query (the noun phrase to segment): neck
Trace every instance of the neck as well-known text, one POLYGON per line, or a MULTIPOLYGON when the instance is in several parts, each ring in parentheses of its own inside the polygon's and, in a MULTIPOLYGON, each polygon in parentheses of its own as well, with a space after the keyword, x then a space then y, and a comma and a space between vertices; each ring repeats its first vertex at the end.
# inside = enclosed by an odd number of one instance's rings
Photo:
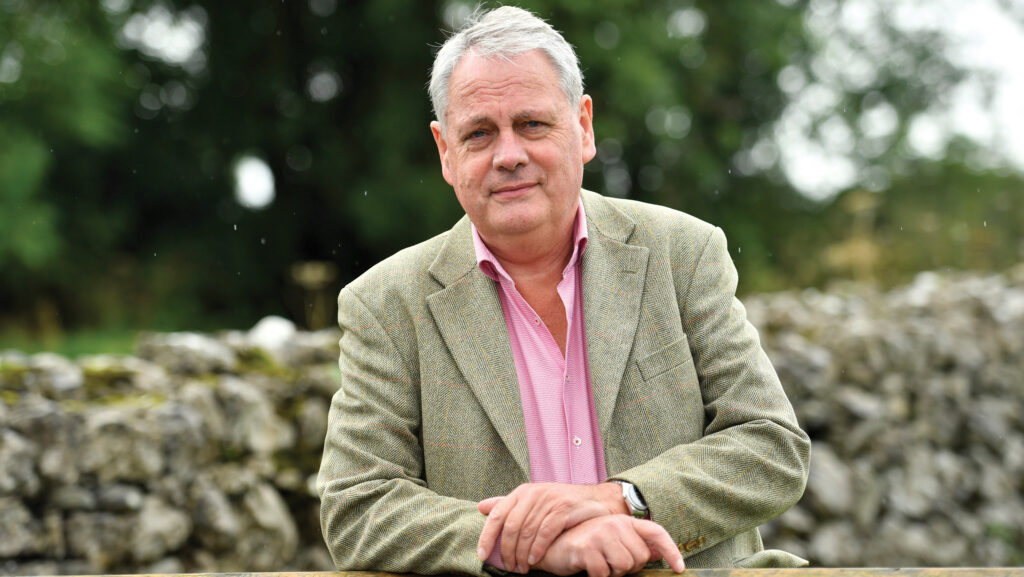
POLYGON ((563 270, 571 257, 573 249, 574 231, 573 220, 568 228, 563 231, 556 242, 552 242, 552 237, 537 238, 537 234, 530 238, 494 239, 482 238, 494 256, 517 284, 521 280, 551 277, 555 275, 560 279, 563 270))

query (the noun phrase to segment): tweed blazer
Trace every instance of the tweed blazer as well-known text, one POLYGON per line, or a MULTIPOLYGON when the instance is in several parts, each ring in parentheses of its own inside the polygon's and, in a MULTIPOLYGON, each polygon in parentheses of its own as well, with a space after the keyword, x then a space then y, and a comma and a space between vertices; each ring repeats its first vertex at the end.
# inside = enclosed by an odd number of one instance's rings
MULTIPOLYGON (((590 237, 582 261, 585 332, 594 399, 608 475, 635 484, 648 502, 653 519, 669 532, 686 558, 687 566, 797 566, 803 561, 785 552, 764 550, 756 527, 786 510, 800 498, 806 483, 810 445, 739 301, 734 297, 738 278, 721 230, 676 210, 582 192, 590 237)), ((333 398, 318 484, 324 538, 339 570, 485 574, 475 546, 486 518, 475 509, 478 500, 507 493, 530 480, 527 440, 514 360, 495 283, 478 269, 467 217, 449 231, 386 259, 344 288, 339 296, 341 386, 333 398)))

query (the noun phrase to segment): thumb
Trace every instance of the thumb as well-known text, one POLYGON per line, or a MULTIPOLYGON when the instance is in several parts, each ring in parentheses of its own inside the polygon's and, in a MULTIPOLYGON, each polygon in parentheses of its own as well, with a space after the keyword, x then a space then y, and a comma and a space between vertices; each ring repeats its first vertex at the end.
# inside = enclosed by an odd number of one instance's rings
POLYGON ((484 499, 477 504, 478 511, 484 515, 488 515, 497 503, 498 503, 505 497, 499 496, 484 499))

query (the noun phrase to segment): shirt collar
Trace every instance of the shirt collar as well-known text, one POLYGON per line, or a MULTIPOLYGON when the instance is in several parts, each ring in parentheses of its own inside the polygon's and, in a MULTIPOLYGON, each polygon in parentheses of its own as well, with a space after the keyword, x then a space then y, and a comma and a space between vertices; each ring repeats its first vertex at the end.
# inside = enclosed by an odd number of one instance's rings
MULTIPOLYGON (((511 282, 511 278, 481 238, 475 225, 471 223, 471 232, 478 266, 482 272, 494 281, 499 282, 502 278, 511 282)), ((581 257, 588 241, 588 232, 582 198, 579 202, 574 223, 574 230, 573 251, 569 261, 563 271, 563 276, 574 267, 581 257)))

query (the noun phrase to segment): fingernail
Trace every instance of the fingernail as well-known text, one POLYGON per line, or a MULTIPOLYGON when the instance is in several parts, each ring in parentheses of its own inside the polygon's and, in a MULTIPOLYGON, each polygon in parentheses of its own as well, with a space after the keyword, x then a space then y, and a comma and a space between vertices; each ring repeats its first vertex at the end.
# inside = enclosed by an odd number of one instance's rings
POLYGON ((484 548, 480 547, 479 549, 478 547, 477 553, 479 560, 483 561, 486 560, 486 557, 484 548))
POLYGON ((524 574, 527 572, 525 568, 521 565, 517 566, 517 572, 523 574, 524 574))
POLYGON ((528 558, 528 563, 531 565, 535 564, 536 560, 534 555, 530 555, 528 558))

